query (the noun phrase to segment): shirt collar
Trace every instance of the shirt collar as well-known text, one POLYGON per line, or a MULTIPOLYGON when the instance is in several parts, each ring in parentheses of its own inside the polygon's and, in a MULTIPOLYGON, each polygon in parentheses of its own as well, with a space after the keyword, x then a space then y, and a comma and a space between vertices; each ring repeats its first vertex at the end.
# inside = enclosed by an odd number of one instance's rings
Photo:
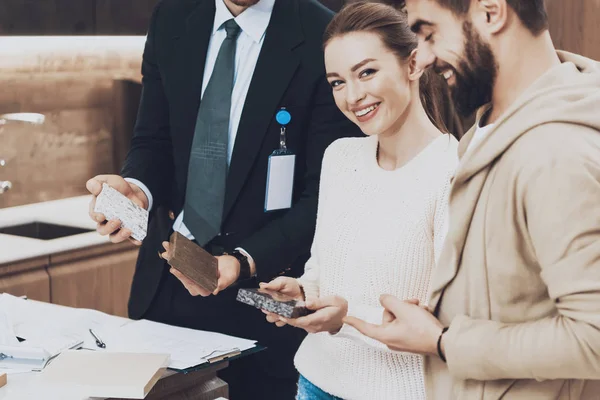
MULTIPOLYGON (((268 26, 274 5, 275 0, 260 0, 258 3, 250 7, 235 18, 236 23, 240 26, 241 30, 245 33, 257 43, 259 43, 264 35, 268 26)), ((215 0, 216 5, 216 9, 212 32, 212 36, 220 29, 224 29, 222 27, 223 23, 234 17, 225 5, 223 0, 215 0)))

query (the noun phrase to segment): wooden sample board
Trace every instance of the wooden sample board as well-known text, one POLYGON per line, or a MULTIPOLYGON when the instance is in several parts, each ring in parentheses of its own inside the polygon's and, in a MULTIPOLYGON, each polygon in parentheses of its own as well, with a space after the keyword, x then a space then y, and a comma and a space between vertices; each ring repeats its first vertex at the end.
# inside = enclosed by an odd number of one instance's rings
POLYGON ((178 232, 174 232, 170 238, 170 246, 169 257, 167 261, 171 266, 202 287, 212 292, 217 288, 218 276, 218 262, 217 258, 192 241, 183 236, 178 232))

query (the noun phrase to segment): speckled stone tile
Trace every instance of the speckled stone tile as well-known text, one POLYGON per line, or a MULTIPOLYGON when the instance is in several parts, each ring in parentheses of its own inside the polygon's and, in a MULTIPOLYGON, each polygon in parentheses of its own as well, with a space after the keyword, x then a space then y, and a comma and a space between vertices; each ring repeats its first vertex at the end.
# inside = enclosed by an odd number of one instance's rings
POLYGON ((116 190, 104 182, 102 191, 96 200, 94 211, 100 213, 104 214, 107 220, 120 219, 122 227, 131 230, 133 239, 141 241, 146 237, 149 215, 148 211, 140 207, 116 190))
POLYGON ((262 289, 239 289, 237 296, 237 301, 253 306, 259 309, 263 309, 286 318, 297 318, 308 314, 310 312, 305 307, 304 302, 295 300, 289 297, 276 292, 267 291, 262 289))

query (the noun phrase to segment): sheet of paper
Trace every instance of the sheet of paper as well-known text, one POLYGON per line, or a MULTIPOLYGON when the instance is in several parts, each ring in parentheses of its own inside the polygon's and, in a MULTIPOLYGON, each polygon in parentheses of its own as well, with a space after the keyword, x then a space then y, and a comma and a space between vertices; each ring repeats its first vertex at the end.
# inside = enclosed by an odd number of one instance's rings
POLYGON ((128 319, 109 315, 95 310, 71 308, 32 300, 27 300, 4 293, 0 297, 0 307, 8 316, 12 323, 16 336, 26 339, 20 346, 34 346, 44 348, 53 356, 66 349, 72 348, 83 343, 83 347, 96 349, 95 341, 89 332, 90 328, 99 334, 128 323, 128 319))
POLYGON ((30 373, 32 369, 28 368, 0 368, 0 375, 1 373, 5 373, 8 375, 13 375, 26 373, 30 373))
POLYGON ((170 354, 171 358, 170 368, 184 369, 207 362, 211 358, 226 354, 235 349, 242 351, 255 347, 255 341, 215 333, 176 327, 146 320, 136 321, 109 315, 94 310, 70 308, 36 301, 23 299, 3 293, 0 297, 0 305, 12 322, 15 335, 27 339, 18 346, 39 346, 54 354, 64 350, 72 342, 83 341, 82 347, 87 349, 110 352, 160 353, 170 354), (89 332, 90 327, 106 345, 106 349, 101 349, 96 346, 95 340, 89 332))
POLYGON ((4 308, 1 304, 2 299, 0 297, 0 345, 14 346, 18 345, 18 341, 15 334, 12 323, 7 312, 4 311, 4 308))
POLYGON ((141 320, 130 323, 112 331, 103 338, 106 344, 106 351, 147 353, 148 352, 171 354, 171 360, 169 367, 177 369, 184 369, 204 363, 210 358, 229 353, 236 348, 242 351, 255 347, 255 341, 224 335, 217 333, 181 328, 145 320, 141 320))

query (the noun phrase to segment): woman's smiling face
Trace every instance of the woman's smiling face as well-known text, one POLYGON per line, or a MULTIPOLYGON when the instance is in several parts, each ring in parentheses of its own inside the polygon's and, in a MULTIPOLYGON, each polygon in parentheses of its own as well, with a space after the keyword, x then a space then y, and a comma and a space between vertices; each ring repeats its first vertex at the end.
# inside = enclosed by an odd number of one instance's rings
POLYGON ((367 135, 394 133, 399 129, 406 111, 411 101, 411 84, 408 63, 401 63, 398 56, 386 47, 381 39, 376 33, 366 32, 352 32, 333 38, 325 47, 325 63, 328 80, 332 88, 336 106, 367 135))

